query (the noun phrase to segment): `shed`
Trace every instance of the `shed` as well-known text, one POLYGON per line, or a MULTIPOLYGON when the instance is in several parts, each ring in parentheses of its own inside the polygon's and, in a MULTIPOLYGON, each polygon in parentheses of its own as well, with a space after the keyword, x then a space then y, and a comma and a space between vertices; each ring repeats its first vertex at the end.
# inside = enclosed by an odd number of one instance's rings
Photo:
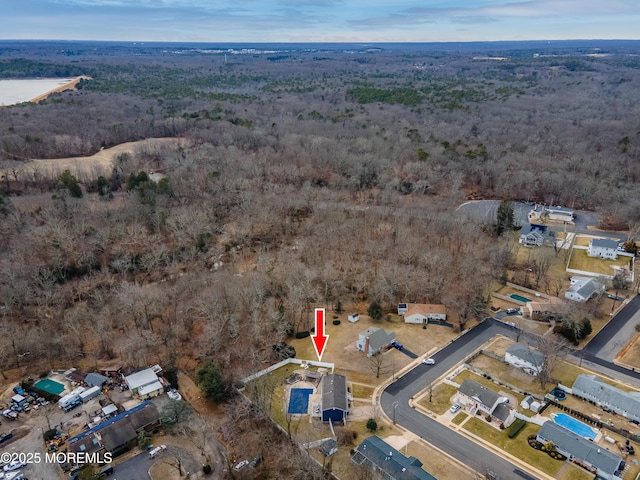
POLYGON ((108 417, 117 413, 118 411, 117 407, 113 404, 108 404, 110 405, 107 405, 102 408, 102 412, 103 416, 108 417))
POLYGON ((138 390, 143 387, 148 385, 157 384, 158 380, 157 374, 150 368, 145 369, 127 376, 126 375, 124 379, 132 394, 132 395, 139 394, 138 390))
POLYGON ((355 313, 348 315, 348 321, 352 323, 358 322, 359 320, 359 315, 358 313, 355 313))

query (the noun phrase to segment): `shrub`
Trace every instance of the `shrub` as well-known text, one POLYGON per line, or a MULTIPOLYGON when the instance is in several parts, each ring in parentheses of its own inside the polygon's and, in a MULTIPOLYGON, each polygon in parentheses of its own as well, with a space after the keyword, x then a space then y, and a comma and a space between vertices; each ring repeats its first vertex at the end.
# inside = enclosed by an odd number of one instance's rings
POLYGON ((487 415, 485 418, 485 419, 487 422, 491 422, 492 421, 492 417, 491 415, 487 415))
POLYGON ((371 418, 367 420, 366 426, 367 430, 374 432, 377 430, 378 426, 376 420, 372 418, 371 418))
POLYGON ((48 430, 42 434, 45 441, 49 441, 53 439, 56 435, 57 434, 57 430, 55 428, 48 430))
POLYGON ((526 424, 526 421, 521 419, 516 419, 509 429, 508 436, 509 438, 513 438, 523 429, 526 424))
POLYGON ((308 331, 300 331, 302 332, 298 332, 295 334, 295 338, 300 339, 305 338, 310 336, 310 332, 308 331))
POLYGON ((212 471, 212 467, 211 466, 207 464, 208 465, 203 465, 202 470, 203 468, 203 472, 205 475, 209 475, 212 471))

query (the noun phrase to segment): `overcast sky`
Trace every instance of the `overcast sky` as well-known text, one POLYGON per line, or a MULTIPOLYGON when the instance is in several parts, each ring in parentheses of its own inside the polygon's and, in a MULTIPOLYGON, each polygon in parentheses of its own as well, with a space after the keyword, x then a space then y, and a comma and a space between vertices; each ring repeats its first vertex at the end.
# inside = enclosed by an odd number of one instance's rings
POLYGON ((413 42, 560 39, 640 39, 640 0, 391 0, 387 1, 365 0, 0 0, 2 24, 0 35, 1 39, 54 39, 89 40, 248 42, 413 42))

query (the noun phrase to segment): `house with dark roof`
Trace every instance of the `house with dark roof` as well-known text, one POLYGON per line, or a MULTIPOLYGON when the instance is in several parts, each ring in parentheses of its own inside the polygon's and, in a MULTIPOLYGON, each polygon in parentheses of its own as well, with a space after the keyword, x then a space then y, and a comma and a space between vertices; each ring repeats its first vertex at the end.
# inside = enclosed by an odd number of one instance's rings
POLYGON ((590 241, 587 251, 587 255, 591 257, 595 257, 605 259, 617 259, 619 248, 618 242, 610 239, 600 238, 595 238, 590 241))
POLYGON ((595 295, 604 292, 606 287, 594 278, 578 276, 571 277, 571 284, 564 296, 568 299, 579 302, 586 302, 595 295))
POLYGON ((445 305, 439 304, 407 304, 407 308, 404 314, 404 319, 405 323, 422 324, 427 324, 429 320, 435 320, 446 321, 446 309, 445 305))
POLYGON ((353 465, 372 469, 374 473, 374 478, 381 478, 385 480, 437 480, 434 476, 422 469, 422 463, 416 458, 412 456, 407 457, 394 448, 377 436, 375 435, 364 440, 356 449, 354 454, 350 460, 353 465))
POLYGON ((109 378, 103 375, 96 373, 90 373, 85 376, 84 382, 90 387, 94 387, 96 386, 102 388, 109 380, 109 378))
POLYGON ((552 442, 557 452, 567 457, 568 461, 579 464, 596 474, 600 478, 610 480, 614 480, 620 477, 618 474, 624 469, 625 464, 621 457, 613 453, 591 441, 551 421, 546 421, 540 429, 537 435, 537 440, 544 444, 552 442))
POLYGON ((349 409, 347 385, 347 381, 345 376, 337 374, 328 374, 322 378, 322 422, 345 423, 345 419, 348 414, 349 409))
POLYGON ((77 453, 90 454, 99 452, 104 450, 104 446, 101 440, 100 434, 94 433, 88 435, 80 440, 70 444, 68 447, 70 452, 77 453))
POLYGON ((130 422, 123 420, 105 427, 100 433, 106 451, 111 452, 115 455, 117 455, 129 449, 137 439, 137 434, 130 422))
POLYGON ((640 421, 640 392, 626 392, 604 382, 597 375, 582 374, 576 378, 572 387, 572 393, 577 396, 586 400, 591 401, 602 407, 606 407, 619 414, 631 420, 640 421))
POLYGON ((546 226, 544 225, 532 224, 528 224, 523 226, 520 232, 519 243, 527 247, 551 246, 555 245, 555 233, 546 226))
POLYGON ((83 383, 85 379, 87 374, 81 371, 74 368, 71 369, 65 372, 65 379, 71 382, 74 382, 78 384, 82 384, 83 383))
POLYGON ((364 352, 368 357, 375 355, 396 341, 396 337, 395 333, 376 327, 370 327, 359 334, 359 338, 356 342, 356 348, 360 351, 364 352))
POLYGON ((511 365, 524 370, 531 375, 537 375, 541 370, 544 363, 544 357, 541 353, 522 344, 518 343, 514 343, 505 351, 505 361, 511 365))
POLYGON ((515 408, 509 404, 509 399, 473 380, 469 379, 463 381, 458 390, 458 403, 462 404, 473 416, 479 412, 485 415, 490 415, 498 419, 507 426, 513 422, 515 415, 515 408))

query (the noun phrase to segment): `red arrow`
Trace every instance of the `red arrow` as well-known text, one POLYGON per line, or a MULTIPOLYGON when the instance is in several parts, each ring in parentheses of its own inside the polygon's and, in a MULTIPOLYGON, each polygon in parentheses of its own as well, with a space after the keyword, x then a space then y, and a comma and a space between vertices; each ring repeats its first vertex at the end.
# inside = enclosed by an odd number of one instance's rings
POLYGON ((315 350, 320 362, 329 337, 329 336, 324 334, 325 328, 325 308, 315 308, 315 332, 311 337, 313 341, 315 350))

